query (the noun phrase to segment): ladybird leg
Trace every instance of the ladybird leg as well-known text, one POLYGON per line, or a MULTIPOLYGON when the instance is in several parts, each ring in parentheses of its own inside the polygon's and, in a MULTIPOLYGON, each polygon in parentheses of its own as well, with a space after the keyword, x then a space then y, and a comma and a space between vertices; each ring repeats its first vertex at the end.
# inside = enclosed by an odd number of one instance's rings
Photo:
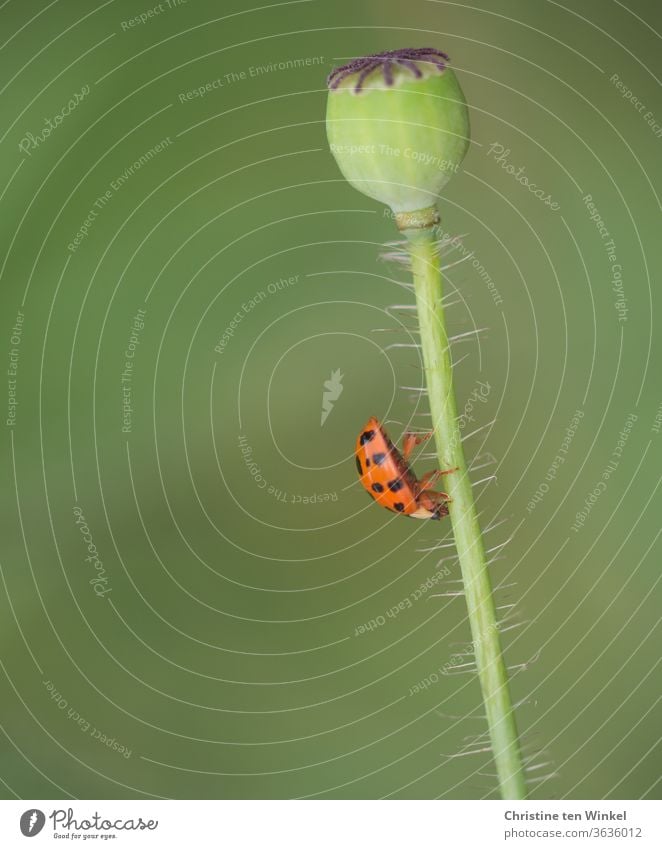
POLYGON ((420 506, 431 512, 434 510, 434 504, 432 499, 428 497, 428 495, 426 492, 418 493, 417 500, 420 506))
POLYGON ((402 444, 402 453, 405 460, 409 458, 414 447, 429 439, 433 435, 431 430, 430 432, 419 434, 410 432, 406 432, 403 437, 402 444))
POLYGON ((432 487, 436 482, 441 473, 439 470, 434 470, 424 474, 419 481, 419 492, 432 489, 432 487))
POLYGON ((425 495, 432 500, 435 504, 444 503, 448 503, 452 501, 452 500, 448 493, 441 491, 427 490, 425 495))
POLYGON ((419 482, 421 490, 430 490, 440 476, 450 474, 458 470, 458 466, 457 468, 446 470, 434 470, 423 475, 419 482))

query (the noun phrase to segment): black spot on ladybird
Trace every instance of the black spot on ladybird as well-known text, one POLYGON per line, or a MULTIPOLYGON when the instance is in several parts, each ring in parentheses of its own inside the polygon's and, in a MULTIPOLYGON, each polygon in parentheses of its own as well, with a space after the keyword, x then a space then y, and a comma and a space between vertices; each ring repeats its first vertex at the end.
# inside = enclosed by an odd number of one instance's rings
POLYGON ((355 460, 357 469, 359 476, 363 476, 363 471, 359 457, 355 457, 355 460))
POLYGON ((388 482, 388 487, 391 492, 396 492, 400 490, 404 487, 404 482, 400 479, 396 479, 388 482))
POLYGON ((404 504, 401 502, 395 502, 393 506, 395 510, 399 512, 403 512, 405 508, 404 504))
POLYGON ((371 465, 371 461, 370 458, 366 458, 366 468, 370 466, 371 465))
POLYGON ((369 430, 362 433, 360 439, 360 444, 363 445, 370 441, 374 438, 375 432, 374 430, 369 430))
POLYGON ((382 484, 378 482, 374 482, 371 487, 374 492, 380 493, 384 491, 384 488, 382 484))
POLYGON ((386 454, 382 452, 379 452, 372 455, 372 460, 375 464, 380 465, 384 462, 386 455, 386 454))

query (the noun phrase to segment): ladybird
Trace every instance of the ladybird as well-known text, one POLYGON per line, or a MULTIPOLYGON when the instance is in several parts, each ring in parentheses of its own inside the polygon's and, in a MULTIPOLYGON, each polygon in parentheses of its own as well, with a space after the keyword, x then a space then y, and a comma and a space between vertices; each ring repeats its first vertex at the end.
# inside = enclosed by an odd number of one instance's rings
POLYGON ((420 436, 410 433, 405 434, 401 453, 392 442, 377 418, 371 417, 362 429, 357 439, 355 455, 356 464, 361 483, 372 498, 382 506, 394 512, 420 519, 438 519, 448 515, 449 496, 443 492, 434 491, 432 487, 439 476, 457 471, 457 469, 427 472, 419 481, 409 465, 408 460, 414 447, 432 434, 420 436))

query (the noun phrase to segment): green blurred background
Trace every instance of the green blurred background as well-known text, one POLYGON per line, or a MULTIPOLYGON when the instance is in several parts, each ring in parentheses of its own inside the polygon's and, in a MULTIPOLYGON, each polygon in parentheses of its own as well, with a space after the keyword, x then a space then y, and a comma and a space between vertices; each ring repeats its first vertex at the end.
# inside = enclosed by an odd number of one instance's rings
MULTIPOLYGON (((478 686, 466 655, 469 633, 447 526, 410 522, 377 509, 358 487, 352 455, 355 436, 368 415, 379 415, 397 439, 406 427, 425 428, 425 405, 419 367, 412 334, 411 293, 405 268, 379 261, 380 249, 398 234, 380 206, 355 192, 341 178, 324 139, 325 75, 344 59, 393 47, 433 45, 449 52, 470 105, 474 144, 440 205, 444 229, 463 238, 448 273, 451 332, 487 329, 456 344, 458 404, 467 414, 465 447, 474 464, 478 495, 493 566, 533 798, 660 798, 659 563, 662 394, 657 320, 660 249, 660 7, 654 0, 480 3, 304 0, 247 8, 240 3, 34 2, 0 6, 3 125, 0 166, 2 322, 8 394, 2 453, 0 781, 6 798, 117 797, 284 798, 495 798, 494 770, 484 746, 478 686), (340 372, 343 391, 321 426, 324 383, 340 372), (585 197, 590 194, 616 252, 611 259, 585 197), (549 193, 557 209, 536 198, 505 165, 549 193), (91 563, 76 516, 84 518, 100 561, 91 563), (480 381, 490 386, 484 401, 471 403, 480 381), (614 290, 614 266, 621 266, 623 293, 614 290), (220 341, 237 312, 233 335, 220 341)), ((433 465, 423 452, 415 464, 419 472, 433 465)))

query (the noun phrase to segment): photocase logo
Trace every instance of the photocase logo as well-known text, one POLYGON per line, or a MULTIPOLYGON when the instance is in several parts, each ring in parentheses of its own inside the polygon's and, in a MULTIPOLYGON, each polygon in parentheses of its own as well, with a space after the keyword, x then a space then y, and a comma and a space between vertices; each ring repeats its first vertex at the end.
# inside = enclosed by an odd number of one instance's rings
POLYGON ((339 368, 332 372, 329 380, 324 381, 323 385, 324 389, 322 401, 321 426, 323 426, 333 408, 334 404, 340 396, 343 390, 342 381, 343 377, 339 368))
POLYGON ((35 809, 29 809, 23 813, 20 819, 20 829, 23 835, 27 837, 32 837, 37 835, 42 829, 45 823, 45 815, 41 810, 35 809))

